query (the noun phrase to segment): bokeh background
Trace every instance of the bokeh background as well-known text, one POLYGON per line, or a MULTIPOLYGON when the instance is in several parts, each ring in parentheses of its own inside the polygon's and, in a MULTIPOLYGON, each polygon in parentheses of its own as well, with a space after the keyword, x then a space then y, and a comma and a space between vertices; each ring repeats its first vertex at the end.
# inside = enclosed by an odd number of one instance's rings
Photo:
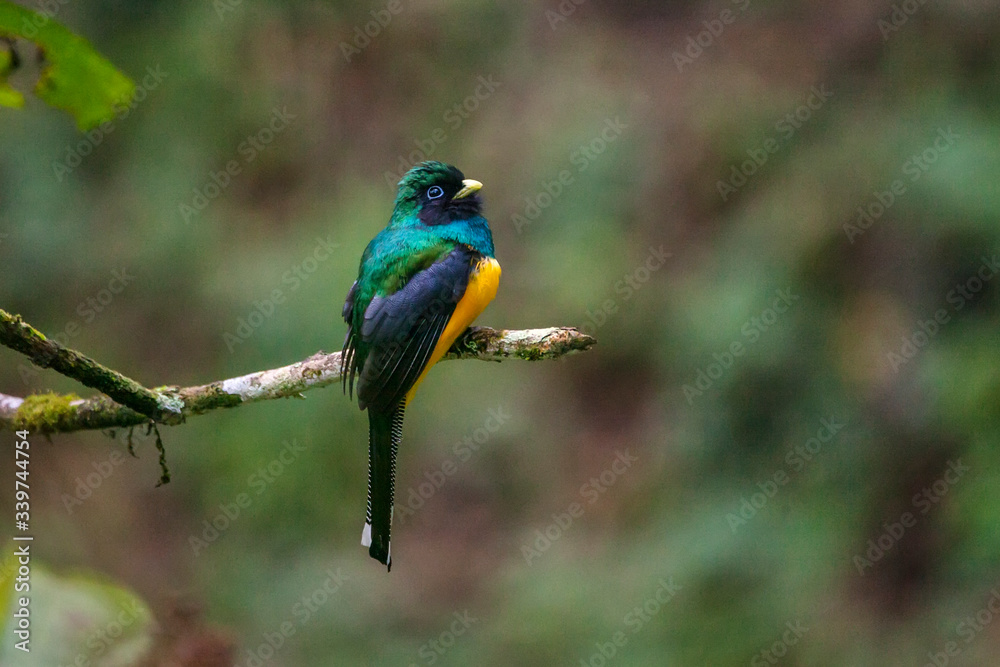
MULTIPOLYGON (((987 2, 542 2, 501 6, 483 2, 50 2, 47 9, 143 86, 142 100, 106 134, 81 135, 70 118, 32 98, 25 110, 0 109, 0 305, 148 386, 197 384, 294 362, 344 340, 340 310, 365 244, 387 221, 400 171, 423 157, 446 160, 480 181, 504 274, 499 295, 479 323, 506 328, 578 325, 600 341, 590 352, 550 362, 449 362, 434 370, 408 414, 398 476, 393 569, 389 575, 358 544, 365 503, 367 419, 337 388, 202 416, 162 432, 173 480, 161 488, 153 439, 135 431, 136 459, 125 454, 126 433, 32 436, 33 564, 51 587, 102 580, 142 599, 154 621, 118 614, 130 646, 103 639, 115 627, 95 613, 46 638, 42 624, 69 596, 35 603, 36 642, 77 646, 89 664, 204 665, 984 665, 999 651, 1000 455, 997 431, 1000 217, 1000 14, 987 2), (108 300, 114 270, 132 278, 108 300)), ((90 391, 0 349, 0 393, 90 391)), ((13 480, 11 433, 0 473, 13 480)), ((13 518, 12 492, 3 492, 0 515, 13 518)))

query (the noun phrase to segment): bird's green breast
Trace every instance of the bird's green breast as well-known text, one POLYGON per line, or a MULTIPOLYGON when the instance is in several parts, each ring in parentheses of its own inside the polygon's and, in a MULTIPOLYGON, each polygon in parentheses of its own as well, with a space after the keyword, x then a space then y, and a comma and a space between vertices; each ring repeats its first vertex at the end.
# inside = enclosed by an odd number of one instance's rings
POLYGON ((454 243, 437 238, 428 238, 421 235, 401 233, 392 234, 390 238, 383 238, 384 231, 371 242, 362 259, 360 275, 365 288, 370 288, 373 296, 377 295, 384 296, 394 293, 403 287, 414 274, 425 269, 456 247, 454 243))

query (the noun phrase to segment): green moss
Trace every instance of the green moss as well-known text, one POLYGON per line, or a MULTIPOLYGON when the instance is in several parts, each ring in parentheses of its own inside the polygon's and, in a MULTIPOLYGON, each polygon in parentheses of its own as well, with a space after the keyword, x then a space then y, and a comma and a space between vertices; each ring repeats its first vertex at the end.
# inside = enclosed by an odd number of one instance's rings
POLYGON ((190 394, 180 391, 180 397, 184 404, 185 408, 194 414, 200 414, 212 409, 234 407, 243 402, 240 396, 226 392, 223 388, 223 382, 219 381, 207 385, 203 391, 190 394))
POLYGON ((529 361, 536 361, 545 358, 546 356, 540 349, 536 347, 525 349, 521 349, 516 352, 516 356, 521 359, 529 361))
POLYGON ((482 332, 489 331, 479 327, 471 327, 456 339, 449 352, 461 355, 474 355, 482 353, 485 349, 487 341, 482 332))
POLYGON ((49 433, 60 431, 64 425, 72 423, 76 414, 76 410, 70 402, 81 400, 79 396, 73 394, 63 395, 52 393, 29 395, 21 405, 14 420, 15 430, 25 429, 32 432, 49 433))

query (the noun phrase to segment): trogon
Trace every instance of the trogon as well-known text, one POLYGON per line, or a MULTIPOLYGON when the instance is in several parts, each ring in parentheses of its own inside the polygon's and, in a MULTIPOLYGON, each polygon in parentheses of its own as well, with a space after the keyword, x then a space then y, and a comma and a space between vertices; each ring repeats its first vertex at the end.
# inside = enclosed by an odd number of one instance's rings
POLYGON ((456 167, 439 162, 423 162, 407 172, 400 182, 389 224, 368 244, 362 256, 358 276, 346 298, 343 315, 348 327, 342 358, 344 388, 351 396, 356 391, 359 407, 369 413, 369 468, 367 514, 361 541, 373 557, 391 569, 390 540, 396 461, 406 407, 427 373, 496 295, 501 269, 495 257, 491 230, 481 211, 480 182, 466 178, 456 167))

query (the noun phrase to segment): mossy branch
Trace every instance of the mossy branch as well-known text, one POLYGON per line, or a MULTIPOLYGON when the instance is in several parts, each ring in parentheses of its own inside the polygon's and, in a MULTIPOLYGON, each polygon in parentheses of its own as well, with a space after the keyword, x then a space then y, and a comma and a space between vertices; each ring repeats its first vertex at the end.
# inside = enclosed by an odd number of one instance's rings
MULTIPOLYGON (((107 394, 86 399, 73 395, 42 394, 21 398, 0 394, 0 429, 25 429, 35 432, 49 433, 136 426, 144 423, 179 424, 189 416, 258 401, 301 396, 304 391, 333 384, 341 379, 341 352, 330 353, 320 352, 300 362, 235 378, 189 387, 167 386, 149 389, 75 351, 48 339, 17 317, 0 310, 0 343, 26 354, 38 365, 51 368, 107 394)), ((444 359, 477 359, 498 362, 512 357, 530 360, 550 359, 589 349, 597 342, 594 338, 569 327, 525 330, 496 330, 484 327, 471 327, 456 342, 444 359)))
POLYGON ((29 357, 34 364, 42 368, 50 368, 106 395, 118 403, 146 417, 146 421, 152 420, 166 424, 178 424, 183 418, 178 405, 167 396, 154 393, 135 381, 102 365, 90 358, 47 338, 16 315, 11 315, 0 308, 0 343, 29 357))

